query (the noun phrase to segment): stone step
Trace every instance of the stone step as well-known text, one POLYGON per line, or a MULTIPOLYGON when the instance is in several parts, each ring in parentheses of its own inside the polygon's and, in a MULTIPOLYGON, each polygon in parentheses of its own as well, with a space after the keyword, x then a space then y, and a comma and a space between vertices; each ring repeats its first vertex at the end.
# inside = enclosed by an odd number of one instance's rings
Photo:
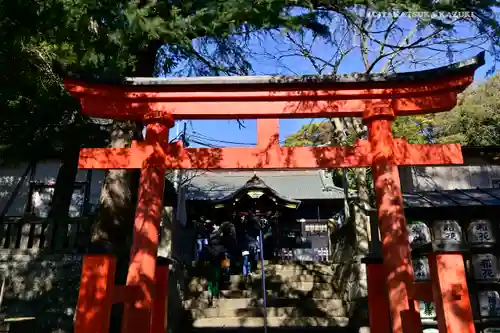
MULTIPOLYGON (((347 326, 349 322, 349 318, 345 317, 302 317, 298 318, 282 317, 271 317, 267 318, 267 327, 278 327, 282 328, 301 327, 325 327, 329 326, 334 327, 343 327, 347 326)), ((237 317, 223 317, 221 318, 203 318, 194 320, 193 325, 194 328, 235 328, 258 327, 264 327, 264 317, 249 317, 245 318, 237 317)))
MULTIPOLYGON (((345 303, 342 299, 297 298, 293 299, 287 298, 283 298, 269 297, 267 300, 267 307, 293 307, 301 309, 323 309, 326 311, 331 311, 331 310, 345 307, 345 303)), ((208 298, 199 297, 201 298, 194 298, 184 301, 184 308, 188 309, 201 310, 214 307, 222 309, 234 310, 255 307, 261 307, 263 303, 262 299, 248 298, 225 298, 215 299, 213 306, 209 305, 208 298)))
MULTIPOLYGON (((366 265, 358 262, 353 262, 341 264, 335 263, 306 263, 288 262, 290 263, 269 264, 265 264, 265 274, 269 277, 281 276, 283 278, 293 278, 297 281, 301 281, 304 279, 310 279, 311 277, 329 280, 342 278, 346 278, 350 280, 357 279, 358 276, 362 278, 366 276, 366 265)), ((204 276, 208 270, 208 267, 204 266, 196 268, 192 268, 190 276, 204 276)), ((260 262, 255 269, 254 267, 254 274, 261 275, 260 262)), ((234 270, 239 270, 238 265, 234 270)), ((236 274, 240 273, 232 271, 236 274)))
MULTIPOLYGON (((310 274, 318 273, 331 275, 335 272, 337 268, 342 266, 338 264, 324 263, 300 263, 288 262, 290 263, 270 264, 264 263, 265 271, 282 273, 280 272, 292 272, 305 274, 309 273, 310 274)), ((259 262, 256 268, 260 271, 261 267, 261 263, 259 262)))
MULTIPOLYGON (((331 291, 334 295, 337 291, 337 287, 331 283, 317 282, 300 282, 266 281, 266 289, 274 291, 295 291, 306 292, 323 290, 321 291, 331 291)), ((227 290, 233 291, 244 290, 258 291, 262 290, 262 280, 253 280, 247 283, 242 282, 235 280, 237 281, 230 281, 222 286, 221 287, 227 290)), ((189 285, 188 292, 200 292, 208 289, 208 282, 204 283, 202 281, 197 284, 193 283, 189 285)))
MULTIPOLYGON (((313 273, 332 274, 340 267, 345 266, 349 264, 327 263, 310 263, 288 262, 273 263, 269 262, 265 262, 264 265, 266 271, 272 272, 291 271, 307 273, 313 273)), ((202 265, 198 267, 192 267, 191 270, 205 270, 207 267, 202 265)), ((365 265, 357 262, 354 262, 349 265, 359 267, 363 266, 365 265)), ((260 261, 257 264, 256 270, 260 271, 261 264, 260 261)), ((235 266, 240 267, 239 263, 236 263, 235 266)))
MULTIPOLYGON (((289 274, 266 274, 266 282, 272 283, 285 282, 307 282, 328 283, 332 284, 338 281, 339 279, 331 275, 299 274, 292 274, 292 272, 289 274)), ((195 276, 190 279, 189 285, 207 285, 208 281, 206 276, 195 276)), ((238 275, 234 274, 229 276, 229 281, 233 284, 245 283, 242 274, 238 275)), ((261 274, 257 273, 252 273, 251 276, 253 281, 261 281, 261 274)))
MULTIPOLYGON (((332 298, 336 298, 340 299, 342 297, 342 293, 332 290, 315 288, 301 285, 296 288, 289 286, 277 290, 270 288, 266 288, 268 297, 285 298, 292 298, 292 299, 305 297, 314 298, 321 298, 325 299, 332 298)), ((220 298, 254 298, 262 297, 262 289, 247 290, 238 289, 230 290, 220 290, 220 298)), ((198 291, 191 291, 187 293, 187 297, 208 297, 208 291, 204 290, 200 290, 198 291)))
MULTIPOLYGON (((331 308, 309 307, 292 307, 266 307, 268 317, 286 317, 290 318, 311 317, 343 317, 347 315, 344 307, 331 308)), ((264 307, 232 308, 228 308, 218 305, 220 306, 203 309, 191 309, 191 315, 193 319, 228 317, 238 317, 242 318, 255 317, 264 317, 264 307)))
MULTIPOLYGON (((336 326, 330 327, 326 326, 290 327, 267 327, 267 333, 370 333, 370 327, 365 327, 359 328, 348 325, 346 326, 336 326)), ((189 329, 191 333, 263 333, 263 327, 226 327, 222 328, 216 327, 201 327, 197 328, 193 327, 189 329)))

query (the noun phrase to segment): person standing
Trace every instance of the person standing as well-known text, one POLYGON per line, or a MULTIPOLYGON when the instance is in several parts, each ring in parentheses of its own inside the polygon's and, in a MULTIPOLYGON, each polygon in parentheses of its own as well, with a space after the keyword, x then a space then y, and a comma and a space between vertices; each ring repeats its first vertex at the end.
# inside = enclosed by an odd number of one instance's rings
POLYGON ((230 269, 230 261, 229 257, 231 253, 235 253, 240 252, 236 238, 235 226, 229 222, 225 222, 220 225, 212 224, 212 229, 208 241, 207 252, 209 261, 208 284, 209 304, 212 305, 214 297, 219 297, 220 293, 220 289, 221 269, 230 269))
POLYGON ((252 211, 248 211, 246 215, 242 220, 242 227, 240 230, 239 238, 242 252, 241 253, 243 258, 242 269, 243 278, 246 280, 249 278, 252 270, 252 264, 256 264, 258 260, 258 256, 260 248, 259 243, 260 223, 259 219, 252 211))

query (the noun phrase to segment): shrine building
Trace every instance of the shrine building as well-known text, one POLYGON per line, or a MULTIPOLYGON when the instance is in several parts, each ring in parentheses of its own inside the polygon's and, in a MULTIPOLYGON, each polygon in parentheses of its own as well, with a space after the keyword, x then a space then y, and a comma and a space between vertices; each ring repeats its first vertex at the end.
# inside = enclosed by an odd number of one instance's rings
POLYGON ((184 195, 186 200, 187 223, 203 218, 219 220, 232 219, 232 215, 240 213, 248 208, 248 204, 244 204, 244 196, 251 200, 264 200, 264 197, 270 197, 280 203, 286 209, 280 209, 278 204, 275 209, 281 212, 278 223, 280 230, 276 236, 279 241, 279 248, 272 250, 278 253, 281 259, 304 261, 327 261, 330 253, 329 229, 337 227, 342 224, 344 208, 344 189, 335 186, 330 172, 326 170, 282 170, 278 171, 193 171, 192 176, 186 175, 184 195), (235 205, 235 201, 242 203, 235 205))

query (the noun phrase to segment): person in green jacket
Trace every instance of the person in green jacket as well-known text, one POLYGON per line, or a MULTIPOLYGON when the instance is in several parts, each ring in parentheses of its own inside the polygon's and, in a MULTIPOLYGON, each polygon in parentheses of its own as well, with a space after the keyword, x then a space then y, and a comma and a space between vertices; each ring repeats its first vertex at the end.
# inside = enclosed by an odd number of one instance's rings
POLYGON ((207 250, 209 257, 208 285, 209 303, 213 304, 214 297, 219 297, 220 293, 220 282, 222 269, 229 269, 230 262, 228 254, 240 252, 236 240, 236 234, 234 225, 229 222, 223 222, 220 226, 213 224, 212 231, 209 236, 207 250))

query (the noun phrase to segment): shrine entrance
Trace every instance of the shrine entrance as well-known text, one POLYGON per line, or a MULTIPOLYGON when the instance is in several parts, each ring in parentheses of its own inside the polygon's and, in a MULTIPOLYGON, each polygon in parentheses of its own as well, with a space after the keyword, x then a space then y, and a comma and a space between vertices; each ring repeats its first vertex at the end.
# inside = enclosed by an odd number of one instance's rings
POLYGON ((257 218, 265 221, 263 245, 264 245, 264 259, 269 260, 274 260, 293 259, 287 255, 289 251, 298 247, 296 240, 297 236, 289 231, 296 220, 295 212, 301 202, 297 200, 283 197, 278 193, 267 185, 258 177, 254 176, 242 187, 227 197, 213 202, 215 218, 220 221, 233 221, 238 234, 244 233, 244 224, 249 215, 253 215, 257 218))
POLYGON ((415 310, 416 300, 430 300, 435 303, 440 333, 475 333, 462 253, 453 252, 434 252, 429 255, 431 283, 414 282, 398 169, 399 165, 438 165, 463 163, 460 144, 432 145, 410 144, 404 139, 392 138, 392 124, 395 117, 447 111, 456 105, 457 95, 472 83, 475 70, 484 63, 484 53, 468 61, 441 68, 419 72, 388 75, 364 75, 308 77, 277 77, 153 78, 131 78, 119 84, 91 83, 67 78, 65 85, 69 92, 80 100, 83 114, 91 117, 138 121, 147 124, 145 141, 131 143, 131 148, 81 149, 79 167, 90 169, 130 168, 141 169, 141 174, 130 264, 126 286, 114 286, 115 259, 106 255, 85 255, 75 322, 75 333, 108 333, 111 307, 112 303, 124 303, 122 333, 159 333, 165 331, 165 317, 168 268, 157 265, 158 231, 161 219, 165 169, 288 169, 362 167, 372 167, 382 251, 381 257, 367 262, 369 312, 371 330, 375 333, 422 333, 419 311, 415 310), (280 147, 279 142, 279 118, 315 118, 361 117, 368 128, 368 140, 358 140, 353 147, 280 147), (169 143, 169 129, 179 119, 258 119, 256 148, 183 148, 181 142, 169 143))

